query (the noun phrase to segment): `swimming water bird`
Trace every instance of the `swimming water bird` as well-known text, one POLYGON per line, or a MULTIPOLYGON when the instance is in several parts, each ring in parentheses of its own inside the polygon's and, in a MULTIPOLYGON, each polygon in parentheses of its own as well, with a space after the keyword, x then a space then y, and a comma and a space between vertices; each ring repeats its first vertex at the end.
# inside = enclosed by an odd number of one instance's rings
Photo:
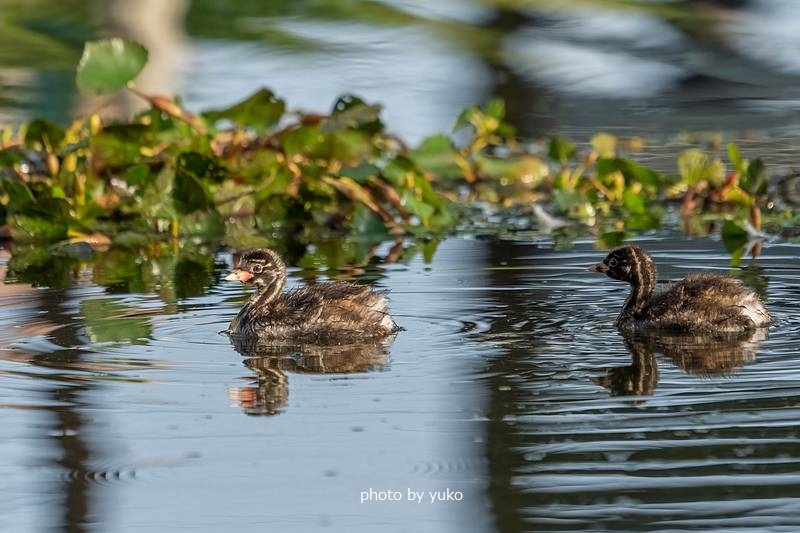
POLYGON ((339 343, 388 336, 400 330, 389 314, 388 302, 384 293, 376 291, 365 285, 339 281, 317 283, 289 291, 284 291, 287 274, 285 264, 274 250, 258 249, 242 253, 235 268, 225 279, 238 281, 256 286, 256 290, 231 323, 227 331, 236 340, 248 343, 281 339, 293 339, 314 342, 339 343))
POLYGON ((642 330, 666 330, 723 333, 738 332, 765 326, 771 323, 771 317, 755 292, 730 277, 703 273, 690 275, 659 294, 653 294, 656 282, 656 267, 651 257, 639 246, 624 246, 613 251, 600 263, 589 267, 590 271, 603 273, 612 279, 629 282, 631 291, 615 324, 623 331, 642 330))

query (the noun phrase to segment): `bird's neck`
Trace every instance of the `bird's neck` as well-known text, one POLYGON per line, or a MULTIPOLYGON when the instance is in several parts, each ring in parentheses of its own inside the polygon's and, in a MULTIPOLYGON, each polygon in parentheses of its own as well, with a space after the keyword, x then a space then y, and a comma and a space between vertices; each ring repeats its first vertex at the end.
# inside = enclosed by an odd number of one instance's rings
POLYGON ((631 283, 631 292, 623 307, 623 313, 635 316, 641 313, 649 300, 650 300, 654 288, 653 285, 636 283, 631 283))
POLYGON ((653 293, 655 286, 657 273, 654 264, 650 258, 643 255, 635 258, 632 265, 633 271, 633 275, 630 281, 631 292, 623 307, 622 315, 636 317, 642 313, 653 293))
POLYGON ((283 290, 285 282, 285 277, 279 277, 267 283, 262 283, 258 285, 256 291, 251 296, 248 303, 251 309, 262 309, 272 304, 281 294, 283 290))

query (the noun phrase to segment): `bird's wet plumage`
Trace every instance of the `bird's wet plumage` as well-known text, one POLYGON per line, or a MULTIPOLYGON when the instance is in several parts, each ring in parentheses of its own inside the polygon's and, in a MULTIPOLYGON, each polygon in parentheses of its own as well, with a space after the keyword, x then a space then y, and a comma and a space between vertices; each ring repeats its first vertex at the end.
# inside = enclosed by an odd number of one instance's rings
POLYGON ((228 329, 231 336, 249 341, 284 339, 300 339, 311 342, 342 342, 387 336, 399 330, 389 314, 388 301, 384 292, 374 290, 369 286, 353 283, 337 281, 311 284, 294 290, 283 291, 287 275, 284 263, 274 251, 262 249, 246 252, 240 257, 235 270, 225 279, 241 281, 256 286, 256 291, 232 321, 228 329))
POLYGON ((676 283, 664 292, 654 294, 656 279, 656 267, 647 252, 636 246, 626 246, 613 251, 600 263, 589 268, 593 271, 603 273, 614 279, 628 282, 632 290, 617 320, 618 328, 629 331, 639 329, 720 332, 737 332, 765 326, 771 322, 771 318, 756 293, 733 278, 710 274, 693 274, 676 283))

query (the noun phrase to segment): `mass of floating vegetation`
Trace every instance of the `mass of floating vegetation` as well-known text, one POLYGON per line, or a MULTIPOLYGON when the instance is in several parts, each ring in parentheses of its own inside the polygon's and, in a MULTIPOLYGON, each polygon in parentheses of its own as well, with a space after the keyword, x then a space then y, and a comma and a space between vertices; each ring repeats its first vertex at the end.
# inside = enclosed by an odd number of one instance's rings
MULTIPOLYGON (((510 213, 530 219, 532 228, 572 227, 597 234, 602 244, 612 246, 633 232, 659 228, 668 212, 677 213, 685 232, 701 235, 720 227, 724 242, 735 256, 766 222, 780 229, 798 221, 790 204, 776 204, 769 191, 766 168, 760 160, 744 160, 735 144, 729 145, 727 166, 718 158, 698 149, 688 149, 677 159, 677 173, 668 176, 622 156, 621 144, 613 135, 598 133, 583 150, 558 137, 543 145, 521 142, 505 119, 505 107, 499 100, 466 109, 454 124, 458 140, 448 135, 432 135, 413 148, 384 128, 379 107, 354 96, 341 96, 327 114, 289 111, 285 101, 266 88, 229 107, 190 115, 175 99, 141 92, 133 81, 147 62, 147 50, 133 42, 113 39, 87 43, 77 71, 77 85, 86 94, 107 94, 126 89, 149 103, 149 107, 126 122, 107 123, 94 113, 63 128, 39 118, 16 129, 3 128, 0 144, 0 224, 15 243, 48 241, 141 247, 190 237, 240 248, 265 244, 302 251, 309 244, 343 237, 367 244, 352 253, 364 253, 374 243, 416 235, 423 244, 454 230, 468 228, 487 213, 510 213)), ((303 251, 288 256, 301 260, 303 251)))

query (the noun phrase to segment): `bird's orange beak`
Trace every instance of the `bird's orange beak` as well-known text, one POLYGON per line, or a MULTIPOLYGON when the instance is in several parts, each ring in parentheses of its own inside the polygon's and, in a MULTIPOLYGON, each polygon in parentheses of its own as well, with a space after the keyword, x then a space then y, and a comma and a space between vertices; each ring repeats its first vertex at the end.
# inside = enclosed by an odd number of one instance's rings
POLYGON ((606 273, 608 270, 608 266, 604 263, 600 263, 593 265, 589 266, 587 270, 591 272, 606 273))
POLYGON ((239 281, 243 283, 246 283, 252 279, 255 275, 250 272, 237 268, 232 271, 228 276, 226 276, 225 280, 230 281, 239 281))

